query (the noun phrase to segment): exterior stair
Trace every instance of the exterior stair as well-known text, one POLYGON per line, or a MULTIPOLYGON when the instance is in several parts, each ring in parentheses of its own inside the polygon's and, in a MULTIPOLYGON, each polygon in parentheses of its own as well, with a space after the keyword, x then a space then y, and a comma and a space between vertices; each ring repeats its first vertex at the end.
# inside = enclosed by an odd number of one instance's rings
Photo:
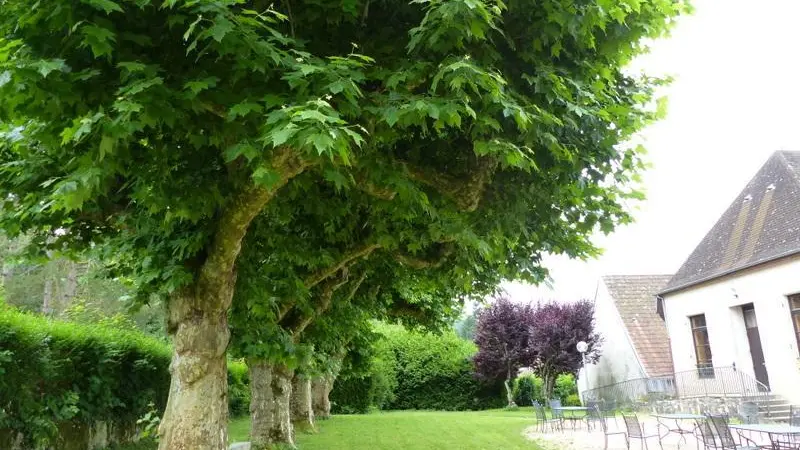
POLYGON ((775 394, 770 393, 762 396, 754 396, 750 398, 750 401, 757 404, 759 408, 759 411, 763 417, 776 422, 788 422, 790 417, 790 403, 784 398, 775 394))

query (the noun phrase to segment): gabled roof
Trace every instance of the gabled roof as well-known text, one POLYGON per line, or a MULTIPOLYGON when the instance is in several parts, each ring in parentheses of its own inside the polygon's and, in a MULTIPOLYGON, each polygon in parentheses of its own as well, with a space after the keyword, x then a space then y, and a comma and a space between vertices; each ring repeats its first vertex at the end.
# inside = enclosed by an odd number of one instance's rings
POLYGON ((777 259, 800 253, 800 152, 779 151, 772 155, 700 243, 670 281, 661 294, 667 294, 747 268, 777 259))
POLYGON ((647 375, 652 376, 663 375, 674 372, 669 338, 664 321, 656 312, 656 295, 666 284, 670 279, 672 275, 615 275, 602 277, 603 282, 607 288, 614 302, 640 361, 647 375))

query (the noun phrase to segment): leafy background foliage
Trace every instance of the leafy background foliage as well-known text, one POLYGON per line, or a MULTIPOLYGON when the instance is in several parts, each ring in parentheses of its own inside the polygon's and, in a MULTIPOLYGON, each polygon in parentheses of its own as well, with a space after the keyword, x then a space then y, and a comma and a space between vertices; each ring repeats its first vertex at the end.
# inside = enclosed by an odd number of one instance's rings
POLYGON ((331 397, 335 411, 344 413, 365 412, 370 408, 393 409, 476 410, 503 406, 499 388, 496 384, 486 384, 477 379, 472 369, 471 359, 476 351, 474 344, 459 338, 452 330, 438 334, 409 331, 397 326, 379 325, 378 330, 382 337, 376 344, 377 349, 365 371, 352 376, 345 371, 335 384, 331 397))
MULTIPOLYGON (((520 406, 530 406, 534 400, 541 405, 548 405, 548 399, 545 398, 543 390, 544 380, 532 372, 528 371, 515 378, 513 388, 513 394, 515 403, 520 406)), ((580 406, 580 399, 578 395, 576 380, 574 375, 570 374, 561 374, 556 379, 553 398, 561 399, 563 406, 580 406)))
MULTIPOLYGON (((85 325, 58 321, 20 312, 6 305, 0 305, 0 395, 6 401, 0 412, 0 446, 8 449, 18 433, 23 436, 27 445, 56 444, 60 431, 72 425, 88 425, 98 421, 106 421, 132 431, 137 421, 153 408, 160 414, 166 403, 169 386, 170 347, 162 341, 137 332, 121 330, 98 324, 85 325)), ((232 414, 246 414, 249 408, 249 391, 246 367, 240 363, 229 363, 230 410, 232 414)))

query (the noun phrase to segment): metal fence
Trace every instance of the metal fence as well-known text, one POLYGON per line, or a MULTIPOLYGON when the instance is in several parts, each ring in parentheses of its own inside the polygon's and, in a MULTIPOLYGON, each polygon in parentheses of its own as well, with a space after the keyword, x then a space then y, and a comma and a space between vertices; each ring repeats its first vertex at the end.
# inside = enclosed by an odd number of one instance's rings
POLYGON ((583 401, 614 402, 621 407, 646 407, 656 401, 697 398, 730 398, 753 402, 768 409, 769 403, 769 389, 750 375, 739 370, 734 366, 727 367, 707 367, 660 376, 628 380, 614 384, 584 391, 582 395, 583 401))

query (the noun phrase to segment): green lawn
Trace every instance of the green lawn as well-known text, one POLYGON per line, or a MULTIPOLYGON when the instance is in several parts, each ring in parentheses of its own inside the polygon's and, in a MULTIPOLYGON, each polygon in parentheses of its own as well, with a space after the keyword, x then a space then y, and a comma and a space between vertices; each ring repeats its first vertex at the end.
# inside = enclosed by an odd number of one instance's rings
MULTIPOLYGON (((538 450, 536 445, 524 439, 521 433, 525 428, 533 423, 531 408, 521 408, 515 411, 496 410, 476 412, 436 412, 418 411, 384 412, 365 415, 338 416, 318 423, 319 434, 299 434, 297 443, 300 450, 492 450, 498 449, 511 450, 538 450)), ((249 421, 246 417, 232 421, 230 428, 230 440, 235 442, 248 440, 249 421)))

